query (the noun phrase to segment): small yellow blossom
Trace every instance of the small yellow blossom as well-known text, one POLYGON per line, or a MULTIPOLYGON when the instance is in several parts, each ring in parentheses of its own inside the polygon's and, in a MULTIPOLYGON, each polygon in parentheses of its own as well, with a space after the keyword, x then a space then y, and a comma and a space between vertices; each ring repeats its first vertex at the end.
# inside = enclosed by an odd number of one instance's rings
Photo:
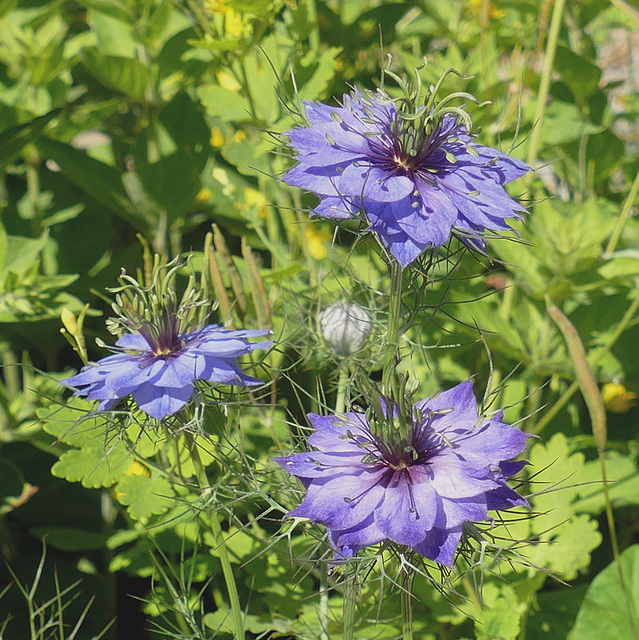
MULTIPOLYGON (((495 18, 495 19, 503 17, 505 13, 503 10, 499 9, 491 2, 490 7, 490 14, 491 18, 495 18)), ((482 0, 470 0, 470 4, 473 10, 478 12, 481 7, 482 0)))
POLYGON ((240 38, 244 32, 244 20, 242 15, 230 9, 225 12, 225 35, 235 38, 240 38))
POLYGON ((224 135, 221 130, 217 127, 213 127, 211 130, 210 145, 215 148, 220 148, 224 143, 225 139, 224 135))
POLYGON ((265 218, 267 214, 266 209, 266 197, 260 192, 251 188, 245 188, 243 192, 246 205, 248 209, 255 207, 260 218, 265 218))
POLYGON ((205 187, 200 190, 198 194, 197 193, 196 201, 200 203, 207 203, 211 198, 212 194, 211 190, 205 187))
POLYGON ((325 229, 317 225, 309 224, 306 228, 306 234, 309 251, 312 257, 317 260, 323 260, 328 254, 327 244, 332 238, 332 234, 325 229))
POLYGON ((637 393, 631 392, 626 389, 624 385, 617 383, 607 383, 603 385, 601 393, 606 410, 612 413, 626 413, 631 408, 637 404, 637 393))
POLYGON ((219 70, 216 74, 216 78, 220 86, 232 92, 236 92, 241 89, 241 85, 234 77, 227 73, 223 71, 219 70))
POLYGON ((213 13, 225 13, 230 9, 226 5, 225 0, 204 0, 204 4, 208 12, 213 13))

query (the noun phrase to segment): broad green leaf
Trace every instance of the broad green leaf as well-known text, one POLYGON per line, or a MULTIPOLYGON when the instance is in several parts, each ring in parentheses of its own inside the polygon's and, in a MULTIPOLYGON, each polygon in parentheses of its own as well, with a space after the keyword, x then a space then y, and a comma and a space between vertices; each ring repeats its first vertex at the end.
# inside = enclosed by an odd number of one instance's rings
POLYGON ((60 114, 61 110, 56 109, 27 123, 12 127, 0 133, 0 168, 9 163, 14 157, 28 142, 32 142, 42 130, 49 122, 60 114))
POLYGON ((585 135, 594 134, 600 132, 603 128, 584 120, 578 107, 573 104, 554 100, 546 108, 542 134, 542 140, 545 147, 555 146, 580 138, 585 135))
POLYGON ((134 59, 140 43, 133 36, 133 26, 129 16, 124 15, 116 16, 92 7, 87 13, 87 22, 92 28, 96 35, 98 51, 105 56, 119 56, 134 59))
POLYGON ((526 622, 526 637, 533 638, 564 639, 574 624, 575 619, 588 585, 576 584, 568 588, 545 590, 536 594, 534 602, 530 608, 526 622))
POLYGON ((155 227, 156 219, 135 209, 125 189, 119 172, 114 168, 92 158, 84 152, 64 143, 42 137, 38 142, 38 148, 45 157, 50 157, 56 161, 65 175, 81 189, 118 215, 123 217, 132 223, 134 227, 143 231, 155 227))
POLYGON ((53 466, 51 471, 54 476, 65 479, 71 482, 81 482, 83 486, 90 488, 111 487, 125 475, 131 464, 131 453, 122 442, 118 441, 114 444, 97 447, 70 450, 62 454, 59 459, 53 466))
POLYGON ((82 55, 83 65, 89 73, 105 86, 129 96, 140 103, 150 99, 150 91, 152 87, 153 73, 151 69, 137 60, 120 56, 103 56, 92 50, 85 50, 82 55))
POLYGON ((31 534, 39 538, 46 536, 47 545, 65 551, 69 552, 91 550, 103 550, 108 537, 108 533, 97 532, 68 527, 39 527, 30 530, 31 534))
MULTIPOLYGON (((0 272, 0 278, 8 273, 16 274, 19 278, 24 278, 37 262, 48 240, 48 232, 44 232, 39 238, 33 239, 25 237, 11 236, 7 236, 6 253, 6 264, 4 272, 0 272)), ((0 281, 0 288, 3 286, 0 281)))
POLYGON ((174 492, 169 482, 165 478, 155 475, 134 474, 123 477, 117 484, 116 491, 118 501, 127 506, 127 510, 133 519, 138 520, 148 518, 153 515, 165 513, 174 503, 174 492))
MULTIPOLYGON (((590 563, 590 553, 601 544, 602 537, 598 530, 597 521, 591 519, 586 515, 572 516, 568 521, 564 521, 553 530, 542 536, 540 544, 525 551, 525 555, 537 566, 541 566, 557 572, 560 578, 566 580, 572 580, 577 577, 578 571, 587 567, 590 563)), ((545 517, 538 517, 535 521, 543 522, 545 517)), ((565 513, 557 509, 558 514, 565 513)))
MULTIPOLYGON (((608 451, 605 456, 606 470, 606 477, 608 484, 608 491, 613 507, 639 503, 639 475, 634 460, 615 451, 608 451)), ((602 485, 602 473, 600 460, 586 462, 574 478, 574 482, 579 485, 580 499, 573 504, 576 511, 598 514, 605 508, 605 503, 602 485)))
MULTIPOLYGON (((619 640, 633 637, 626 607, 617 564, 613 562, 594 578, 587 592, 573 628, 568 636, 569 640, 619 640)), ((621 554, 620 562, 632 610, 631 614, 635 629, 639 629, 639 545, 632 545, 621 554)))
POLYGON ((532 519, 532 528, 534 532, 539 533, 550 531, 557 533, 556 527, 560 526, 573 514, 572 503, 578 495, 579 489, 576 485, 575 479, 584 464, 585 458, 582 453, 572 453, 569 443, 565 435, 561 432, 556 434, 547 442, 535 444, 530 451, 529 460, 532 471, 536 474, 533 490, 540 493, 534 496, 535 511, 544 514, 532 519))
POLYGON ((570 88, 579 102, 583 102, 589 94, 598 89, 599 82, 602 72, 599 67, 583 56, 578 55, 565 46, 559 45, 556 50, 554 66, 561 75, 562 79, 570 88))
POLYGON ((497 638, 504 640, 514 640, 518 635, 520 628, 519 620, 525 606, 518 601, 517 597, 512 587, 508 585, 499 587, 489 582, 482 590, 483 608, 474 610, 476 640, 487 640, 497 638))
POLYGON ((157 203, 158 207, 166 211, 170 223, 186 213, 194 201, 201 187, 198 169, 190 154, 179 152, 163 158, 152 164, 141 164, 135 169, 146 192, 157 203))
MULTIPOLYGON (((312 75, 304 82, 297 73, 296 80, 302 84, 299 90, 299 97, 304 100, 316 100, 323 97, 329 83, 335 75, 336 68, 335 61, 341 51, 338 47, 329 47, 321 53, 319 60, 311 60, 308 62, 309 66, 309 70, 312 70, 312 75)), ((303 66, 305 62, 303 58, 300 62, 303 66)), ((309 51, 309 56, 313 54, 309 51)))
POLYGON ((239 93, 231 91, 217 85, 202 85, 195 90, 198 97, 209 115, 217 117, 226 122, 252 120, 251 109, 248 99, 239 93))

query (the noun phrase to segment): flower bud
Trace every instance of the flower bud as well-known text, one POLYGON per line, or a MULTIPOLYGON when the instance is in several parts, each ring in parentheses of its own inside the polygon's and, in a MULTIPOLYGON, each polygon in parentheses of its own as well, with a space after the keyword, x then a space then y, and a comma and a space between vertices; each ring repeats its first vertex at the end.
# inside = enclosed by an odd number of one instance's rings
POLYGON ((367 342, 372 326, 372 317, 365 309, 354 303, 348 303, 344 301, 339 301, 323 310, 319 317, 320 329, 325 342, 335 354, 342 356, 350 356, 362 349, 367 342))

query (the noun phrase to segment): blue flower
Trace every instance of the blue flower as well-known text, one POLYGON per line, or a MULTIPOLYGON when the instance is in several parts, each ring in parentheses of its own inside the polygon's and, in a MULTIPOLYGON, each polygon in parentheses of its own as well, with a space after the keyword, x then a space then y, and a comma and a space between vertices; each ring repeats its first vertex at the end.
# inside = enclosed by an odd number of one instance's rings
POLYGON ((315 432, 307 440, 313 451, 275 459, 281 466, 302 481, 307 491, 303 503, 287 515, 310 519, 327 527, 331 543, 339 555, 349 557, 363 548, 385 541, 391 541, 411 548, 419 554, 450 567, 461 539, 465 523, 489 520, 488 511, 528 505, 527 501, 506 484, 506 479, 520 471, 527 462, 511 460, 524 450, 528 434, 501 422, 502 412, 489 419, 479 417, 471 381, 466 381, 443 393, 416 403, 403 423, 408 424, 407 437, 398 437, 399 408, 395 406, 393 419, 382 425, 363 413, 353 412, 338 416, 308 415, 315 432))
POLYGON ((372 95, 356 91, 344 96, 342 106, 331 106, 309 102, 304 103, 309 127, 293 129, 285 133, 297 155, 297 164, 282 177, 285 183, 307 190, 319 196, 321 200, 312 213, 326 218, 341 219, 365 216, 369 226, 403 267, 411 263, 426 249, 444 245, 454 233, 471 247, 483 251, 486 232, 498 232, 510 229, 506 219, 520 216, 525 209, 508 195, 503 186, 530 170, 524 163, 496 150, 473 142, 469 117, 460 109, 443 107, 449 100, 443 99, 438 110, 429 93, 428 101, 420 106, 407 100, 392 101, 382 92, 372 95))
POLYGON ((160 325, 146 325, 137 333, 124 333, 112 348, 116 353, 86 366, 76 375, 62 381, 62 384, 76 389, 76 395, 99 401, 98 410, 105 411, 113 409, 119 401, 131 395, 138 408, 155 419, 161 420, 183 408, 194 394, 196 380, 229 385, 252 385, 264 383, 241 372, 237 358, 258 349, 268 348, 272 342, 266 341, 251 344, 246 339, 270 334, 270 330, 246 330, 232 331, 213 324, 183 334, 177 331, 178 323, 169 321, 160 325))

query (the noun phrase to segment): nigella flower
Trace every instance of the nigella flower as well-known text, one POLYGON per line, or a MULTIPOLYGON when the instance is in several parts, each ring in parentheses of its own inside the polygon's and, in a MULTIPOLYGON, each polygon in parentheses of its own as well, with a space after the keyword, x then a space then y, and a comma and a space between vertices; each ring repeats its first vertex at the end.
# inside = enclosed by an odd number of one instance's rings
MULTIPOLYGON (((490 510, 501 510, 529 503, 506 484, 506 479, 522 469, 526 461, 510 461, 523 451, 528 434, 501 422, 502 412, 491 418, 480 418, 470 380, 442 393, 416 403, 407 417, 399 415, 399 407, 394 407, 392 420, 385 417, 385 425, 363 413, 353 412, 338 416, 308 415, 316 431, 307 439, 312 451, 275 459, 283 468, 300 479, 307 489, 306 497, 300 506, 287 515, 310 519, 327 527, 330 540, 338 555, 349 557, 365 547, 388 540, 409 547, 418 553, 444 565, 451 566, 466 522, 486 521, 490 510)), ((382 412, 390 413, 382 402, 382 412)))
POLYGON ((246 375, 240 369, 237 358, 254 350, 268 348, 272 342, 248 343, 247 338, 268 335, 268 330, 247 330, 233 331, 214 325, 209 325, 197 330, 182 334, 152 336, 145 332, 125 334, 118 339, 113 349, 116 353, 84 367, 80 373, 61 382, 65 385, 77 389, 76 395, 99 401, 98 410, 110 410, 122 399, 131 394, 138 408, 154 418, 160 420, 176 412, 187 404, 194 393, 196 380, 229 385, 251 385, 264 384, 259 380, 246 375))
POLYGON ((287 184, 305 189, 321 197, 313 213, 323 217, 337 219, 365 216, 369 225, 403 267, 413 262, 425 249, 444 245, 455 232, 469 247, 484 251, 486 232, 498 232, 510 229, 506 219, 520 216, 525 209, 506 193, 503 186, 530 170, 524 163, 496 150, 473 142, 470 117, 460 108, 447 106, 453 97, 470 98, 467 94, 452 94, 437 104, 434 95, 438 87, 431 90, 422 103, 404 82, 405 96, 392 101, 382 90, 375 95, 356 91, 345 95, 341 106, 304 102, 309 127, 293 129, 285 133, 297 155, 297 164, 282 177, 287 184))
POLYGON ((144 286, 123 271, 113 306, 116 316, 107 321, 110 330, 120 336, 113 347, 102 344, 115 353, 83 368, 78 374, 60 382, 66 386, 76 389, 75 395, 99 401, 97 409, 101 411, 111 410, 124 398, 131 395, 139 409, 157 420, 161 420, 183 408, 194 394, 196 380, 228 385, 257 385, 263 382, 243 373, 237 359, 256 350, 271 347, 271 341, 251 343, 247 339, 268 335, 271 330, 230 330, 214 324, 202 326, 212 304, 195 285, 195 279, 192 275, 179 304, 176 292, 175 276, 183 266, 177 259, 165 265, 156 257, 149 284, 144 286))

